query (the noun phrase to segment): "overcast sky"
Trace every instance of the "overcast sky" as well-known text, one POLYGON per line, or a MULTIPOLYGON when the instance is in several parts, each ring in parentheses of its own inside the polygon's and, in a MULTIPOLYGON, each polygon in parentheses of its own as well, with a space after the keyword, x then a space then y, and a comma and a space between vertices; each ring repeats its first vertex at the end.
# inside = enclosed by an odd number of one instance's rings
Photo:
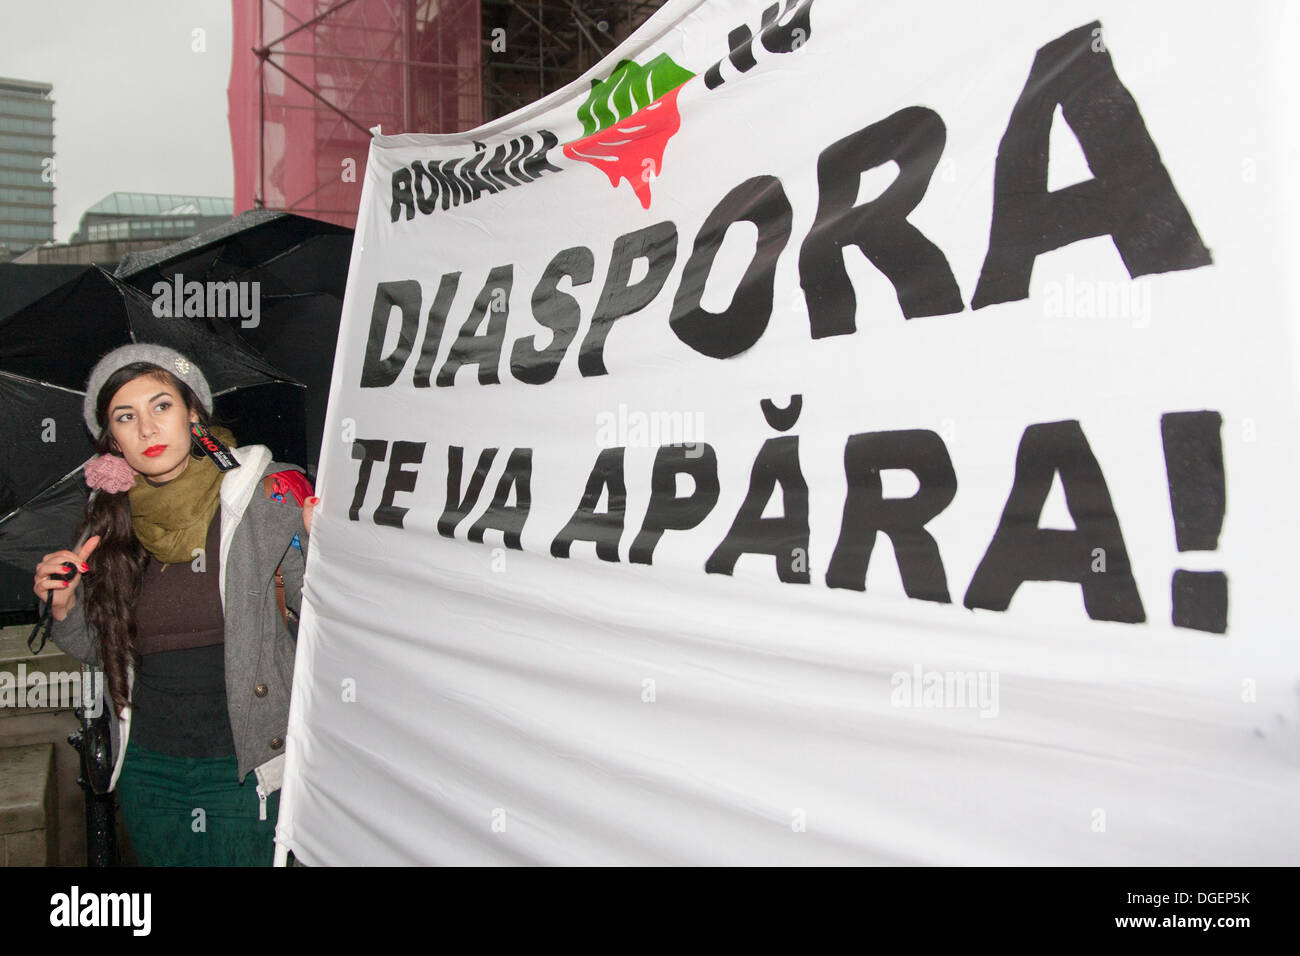
POLYGON ((227 105, 231 52, 231 0, 0 0, 0 76, 53 84, 56 174, 55 193, 55 239, 67 242, 86 208, 113 192, 151 192, 233 197, 233 178, 227 105), (196 52, 195 30, 202 30, 203 52, 196 52))

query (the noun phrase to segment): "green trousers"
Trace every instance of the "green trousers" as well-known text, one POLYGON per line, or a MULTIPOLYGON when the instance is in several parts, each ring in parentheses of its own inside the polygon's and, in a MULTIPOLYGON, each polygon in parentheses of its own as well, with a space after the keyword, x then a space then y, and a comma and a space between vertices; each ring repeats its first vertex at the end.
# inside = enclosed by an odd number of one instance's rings
POLYGON ((274 857, 274 832, 279 808, 279 791, 272 794, 266 802, 266 820, 259 819, 260 808, 255 774, 249 773, 242 784, 238 781, 236 756, 209 758, 174 758, 129 744, 117 787, 119 805, 140 866, 272 866, 274 857))

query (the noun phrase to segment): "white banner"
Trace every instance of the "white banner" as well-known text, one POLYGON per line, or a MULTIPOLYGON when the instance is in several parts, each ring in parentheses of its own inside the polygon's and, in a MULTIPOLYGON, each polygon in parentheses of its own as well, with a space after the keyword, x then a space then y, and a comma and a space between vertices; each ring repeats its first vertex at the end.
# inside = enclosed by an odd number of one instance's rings
POLYGON ((377 135, 371 147, 330 397, 300 637, 279 837, 308 865, 518 863, 1294 864, 1300 861, 1300 660, 1294 623, 1297 454, 1294 135, 1293 16, 1284 4, 1057 2, 859 4, 848 0, 672 0, 586 77, 522 111, 461 136, 377 135))

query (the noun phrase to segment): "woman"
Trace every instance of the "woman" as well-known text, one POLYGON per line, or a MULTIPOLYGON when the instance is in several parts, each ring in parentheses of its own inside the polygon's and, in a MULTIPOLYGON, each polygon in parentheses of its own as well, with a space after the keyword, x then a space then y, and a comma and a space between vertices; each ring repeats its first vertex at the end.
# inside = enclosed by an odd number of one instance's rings
POLYGON ((137 344, 117 348, 100 359, 89 377, 83 411, 97 454, 84 468, 93 493, 78 535, 79 547, 47 554, 36 569, 34 589, 39 597, 52 596, 52 638, 65 652, 103 669, 115 714, 112 737, 116 759, 112 779, 137 858, 142 865, 271 865, 294 659, 296 623, 312 510, 317 501, 297 466, 274 463, 264 445, 236 447, 232 433, 210 423, 211 392, 197 364, 164 346, 137 344), (227 447, 206 453, 190 431, 197 421, 227 447), (282 570, 284 613, 277 601, 277 581, 282 570))

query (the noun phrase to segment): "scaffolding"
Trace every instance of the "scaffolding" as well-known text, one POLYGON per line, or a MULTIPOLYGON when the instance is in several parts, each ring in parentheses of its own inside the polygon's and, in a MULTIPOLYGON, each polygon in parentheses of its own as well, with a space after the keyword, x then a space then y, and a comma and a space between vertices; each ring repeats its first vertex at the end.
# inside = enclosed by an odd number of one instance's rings
POLYGON ((378 125, 385 132, 458 133, 507 114, 573 81, 605 56, 662 4, 661 0, 256 0, 234 4, 234 51, 229 92, 236 208, 271 208, 354 227, 371 130, 378 125))
POLYGON ((485 121, 504 116, 572 82, 605 57, 664 3, 664 0, 602 0, 481 0, 483 31, 482 101, 485 121))

